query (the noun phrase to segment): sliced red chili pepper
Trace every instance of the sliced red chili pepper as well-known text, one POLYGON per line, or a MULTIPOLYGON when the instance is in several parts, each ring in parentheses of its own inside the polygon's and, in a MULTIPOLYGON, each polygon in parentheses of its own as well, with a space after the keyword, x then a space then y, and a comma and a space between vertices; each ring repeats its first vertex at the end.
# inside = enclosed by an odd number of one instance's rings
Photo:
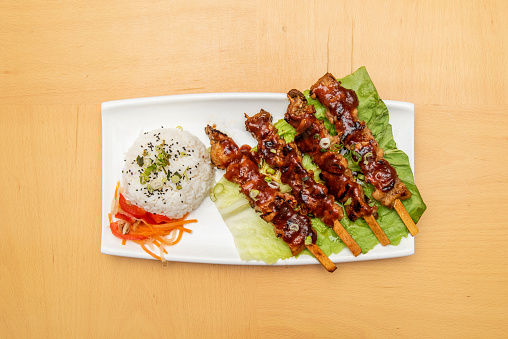
POLYGON ((136 218, 140 218, 145 215, 146 215, 147 212, 143 209, 128 202, 122 194, 120 194, 119 199, 120 208, 124 211, 133 216, 136 218))
POLYGON ((115 218, 124 220, 132 223, 136 221, 137 220, 133 217, 132 216, 123 214, 119 212, 115 216, 115 218))
POLYGON ((148 224, 152 224, 150 225, 156 224, 156 223, 152 217, 147 213, 148 214, 146 214, 139 218, 140 219, 141 219, 147 223, 148 224))
POLYGON ((114 236, 120 239, 131 240, 143 240, 147 238, 144 236, 138 235, 124 234, 120 232, 118 222, 114 222, 110 223, 110 228, 114 236))
POLYGON ((166 216, 157 214, 153 214, 148 212, 147 214, 158 224, 165 222, 170 222, 174 220, 166 216))

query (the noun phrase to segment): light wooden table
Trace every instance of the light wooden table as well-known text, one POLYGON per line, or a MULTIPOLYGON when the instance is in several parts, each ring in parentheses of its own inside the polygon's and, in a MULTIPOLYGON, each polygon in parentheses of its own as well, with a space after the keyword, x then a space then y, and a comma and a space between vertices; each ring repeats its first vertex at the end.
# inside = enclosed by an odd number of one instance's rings
POLYGON ((508 207, 507 151, 508 145, 508 7, 505 1, 257 1, 213 1, 198 3, 187 1, 7 1, 0 3, 0 192, 1 233, 0 238, 0 337, 191 337, 332 337, 476 337, 481 338, 506 337, 508 330, 508 226, 506 215, 508 207), (415 180, 428 207, 420 222, 415 255, 396 259, 342 264, 334 274, 328 274, 318 265, 294 267, 259 267, 174 263, 164 266, 155 261, 109 256, 100 253, 101 211, 101 143, 100 102, 135 97, 211 92, 285 92, 292 88, 306 89, 327 70, 341 77, 361 66, 366 66, 382 98, 415 103, 415 180))

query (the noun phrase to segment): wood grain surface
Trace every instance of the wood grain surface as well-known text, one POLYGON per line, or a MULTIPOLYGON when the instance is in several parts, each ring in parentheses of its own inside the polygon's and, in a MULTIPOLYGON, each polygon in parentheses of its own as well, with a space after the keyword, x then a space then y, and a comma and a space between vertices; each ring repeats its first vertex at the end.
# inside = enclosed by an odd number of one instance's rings
POLYGON ((508 180, 506 176, 508 140, 508 7, 505 1, 166 1, 5 1, 0 4, 0 176, 1 254, 0 271, 0 338, 136 337, 219 338, 311 337, 316 338, 432 337, 437 338, 503 338, 508 332, 508 222, 508 180), (292 88, 306 89, 327 70, 341 77, 365 65, 382 98, 415 103, 415 179, 428 208, 418 224, 415 255, 409 257, 343 264, 331 275, 318 265, 282 267, 227 266, 172 262, 165 266, 156 261, 101 255, 101 102, 136 97, 209 92, 286 92, 292 88))

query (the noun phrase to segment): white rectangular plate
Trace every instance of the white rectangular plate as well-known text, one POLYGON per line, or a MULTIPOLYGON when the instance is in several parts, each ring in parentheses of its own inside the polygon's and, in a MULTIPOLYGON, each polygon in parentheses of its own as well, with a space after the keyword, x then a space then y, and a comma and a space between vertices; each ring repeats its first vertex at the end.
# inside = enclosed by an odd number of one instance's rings
MULTIPOLYGON (((244 129, 244 114, 253 115, 259 112, 261 108, 271 113, 276 121, 284 116, 288 103, 286 93, 219 93, 215 94, 197 94, 131 99, 107 102, 102 104, 102 226, 101 253, 129 257, 152 259, 138 245, 130 242, 122 246, 121 240, 113 236, 109 228, 108 214, 110 210, 116 184, 121 178, 124 155, 135 140, 142 133, 156 128, 180 126, 197 136, 205 145, 209 145, 209 141, 204 131, 206 124, 216 124, 217 128, 231 136, 239 144, 255 145, 255 141, 244 129)), ((167 248, 166 260, 171 261, 244 265, 267 265, 263 262, 253 261, 242 261, 237 253, 233 238, 213 203, 207 197, 200 207, 190 214, 188 218, 197 219, 198 223, 188 225, 193 234, 185 234, 179 244, 167 248)), ((385 101, 390 113, 390 121, 398 148, 402 150, 408 155, 411 166, 414 170, 414 104, 394 101, 385 101)), ((414 238, 410 235, 397 246, 377 246, 366 254, 355 257, 346 249, 329 257, 334 262, 341 262, 390 258, 410 255, 414 254, 414 238)), ((281 260, 274 265, 301 265, 318 263, 316 259, 305 254, 297 258, 281 260)), ((222 177, 223 171, 217 171, 216 182, 222 177)))

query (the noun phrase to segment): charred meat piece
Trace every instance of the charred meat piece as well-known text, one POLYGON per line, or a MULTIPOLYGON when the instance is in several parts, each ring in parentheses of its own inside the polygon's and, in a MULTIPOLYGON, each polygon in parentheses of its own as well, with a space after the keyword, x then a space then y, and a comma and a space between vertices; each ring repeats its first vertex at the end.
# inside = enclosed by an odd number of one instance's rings
POLYGON ((372 197, 391 209, 396 199, 406 200, 412 195, 403 182, 399 179, 395 170, 383 157, 383 152, 364 121, 358 121, 358 100, 355 92, 345 88, 328 72, 311 87, 312 96, 317 98, 327 109, 327 117, 334 125, 340 139, 349 150, 353 152, 367 181, 375 187, 372 197))
POLYGON ((330 194, 334 196, 340 203, 346 203, 346 212, 349 218, 353 221, 360 217, 369 216, 376 212, 376 207, 369 205, 366 197, 361 186, 355 181, 351 171, 348 167, 348 161, 340 154, 341 140, 336 136, 331 136, 324 126, 323 122, 315 117, 315 110, 312 105, 308 105, 304 95, 300 91, 293 89, 287 94, 290 101, 285 117, 285 120, 296 129, 295 143, 301 152, 309 154, 322 171, 320 175, 325 182, 330 194))
POLYGON ((293 255, 299 254, 306 247, 305 240, 309 237, 315 245, 316 235, 311 227, 311 222, 309 217, 295 210, 297 203, 291 195, 280 193, 277 189, 271 188, 265 180, 265 176, 259 172, 258 166, 251 154, 251 147, 247 145, 239 147, 230 137, 210 126, 206 126, 205 131, 211 141, 211 159, 214 165, 227 171, 224 176, 227 180, 240 184, 240 190, 247 198, 254 209, 259 212, 264 220, 271 223, 277 236, 287 243, 293 255))
POLYGON ((333 227, 335 221, 340 220, 343 216, 343 212, 341 207, 335 203, 335 198, 329 194, 326 186, 315 181, 313 172, 309 172, 303 167, 301 154, 294 143, 287 144, 278 134, 277 130, 272 123, 272 116, 267 112, 261 109, 261 112, 251 117, 246 116, 246 120, 245 124, 246 128, 258 142, 257 147, 257 152, 253 152, 253 156, 257 160, 258 164, 263 160, 270 166, 281 172, 281 181, 291 187, 291 193, 300 204, 302 212, 308 214, 310 213, 317 217, 322 219, 324 223, 330 227, 333 227))

